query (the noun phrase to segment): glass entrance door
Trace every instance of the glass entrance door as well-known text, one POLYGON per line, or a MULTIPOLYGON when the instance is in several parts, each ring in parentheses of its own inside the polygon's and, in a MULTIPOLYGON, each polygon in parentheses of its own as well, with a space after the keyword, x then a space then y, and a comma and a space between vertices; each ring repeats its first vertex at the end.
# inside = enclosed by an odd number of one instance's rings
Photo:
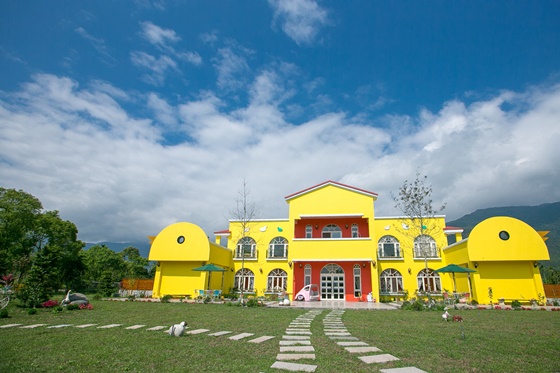
POLYGON ((335 264, 330 264, 321 269, 321 300, 345 300, 344 283, 344 273, 343 269, 339 266, 335 264))

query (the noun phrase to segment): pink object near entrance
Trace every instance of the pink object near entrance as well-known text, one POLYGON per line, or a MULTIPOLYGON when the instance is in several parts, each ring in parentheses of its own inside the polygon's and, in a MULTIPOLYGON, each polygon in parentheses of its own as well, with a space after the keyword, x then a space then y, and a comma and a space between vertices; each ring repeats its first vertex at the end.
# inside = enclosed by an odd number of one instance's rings
POLYGON ((319 286, 316 284, 309 284, 311 285, 307 285, 298 292, 294 298, 297 301, 319 301, 319 286))

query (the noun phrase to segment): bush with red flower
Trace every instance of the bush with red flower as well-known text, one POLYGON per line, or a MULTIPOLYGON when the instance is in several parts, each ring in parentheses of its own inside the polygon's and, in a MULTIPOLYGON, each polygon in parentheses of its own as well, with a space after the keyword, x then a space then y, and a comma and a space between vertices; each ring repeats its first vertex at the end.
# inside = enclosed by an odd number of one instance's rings
POLYGON ((57 301, 53 300, 49 300, 47 301, 42 303, 41 306, 45 308, 51 308, 59 305, 59 303, 57 301))

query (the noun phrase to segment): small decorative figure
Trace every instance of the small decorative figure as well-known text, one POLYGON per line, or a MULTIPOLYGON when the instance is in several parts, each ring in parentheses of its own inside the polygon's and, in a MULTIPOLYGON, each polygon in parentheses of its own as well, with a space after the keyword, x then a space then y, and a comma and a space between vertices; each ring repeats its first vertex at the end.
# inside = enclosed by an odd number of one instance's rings
POLYGON ((443 313, 442 317, 444 321, 448 321, 448 319, 450 315, 447 310, 446 310, 444 314, 443 313))
POLYGON ((61 305, 65 306, 71 304, 81 305, 85 305, 89 304, 89 302, 87 298, 84 294, 79 293, 75 293, 71 294, 71 290, 68 290, 66 297, 62 300, 61 305))
POLYGON ((456 322, 463 322, 463 318, 461 316, 457 315, 453 316, 453 321, 456 322))
POLYGON ((169 335, 179 337, 183 335, 186 328, 186 321, 185 323, 184 321, 179 324, 174 324, 176 325, 171 326, 168 332, 169 335))

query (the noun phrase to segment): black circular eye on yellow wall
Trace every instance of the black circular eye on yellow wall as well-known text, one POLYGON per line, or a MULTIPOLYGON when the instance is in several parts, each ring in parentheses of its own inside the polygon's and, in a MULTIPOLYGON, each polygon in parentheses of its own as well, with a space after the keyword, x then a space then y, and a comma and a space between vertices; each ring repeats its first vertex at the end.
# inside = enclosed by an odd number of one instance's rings
POLYGON ((185 239, 185 237, 184 236, 180 236, 177 238, 177 242, 180 244, 184 243, 185 239))
POLYGON ((500 239, 504 240, 508 240, 510 237, 509 233, 506 231, 500 231, 499 234, 500 239))

